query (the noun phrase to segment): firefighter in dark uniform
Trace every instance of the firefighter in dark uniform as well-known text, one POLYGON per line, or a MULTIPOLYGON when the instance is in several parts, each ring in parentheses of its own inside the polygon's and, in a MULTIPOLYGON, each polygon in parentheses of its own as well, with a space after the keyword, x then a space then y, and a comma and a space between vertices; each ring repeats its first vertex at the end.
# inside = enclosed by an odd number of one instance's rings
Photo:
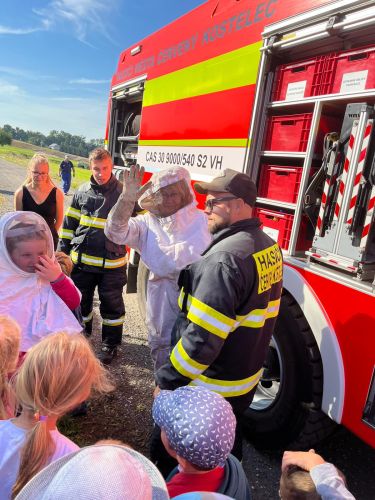
POLYGON ((69 255, 74 263, 74 267, 71 276, 75 284, 82 293, 81 305, 86 334, 90 335, 92 330, 94 290, 97 286, 100 302, 100 311, 102 319, 102 347, 99 357, 103 363, 109 364, 116 354, 117 347, 121 342, 125 311, 123 296, 123 288, 126 283, 126 251, 124 245, 117 245, 108 240, 104 233, 104 228, 107 217, 122 191, 122 185, 112 173, 113 164, 110 154, 104 148, 97 148, 90 153, 89 158, 90 169, 92 174, 90 181, 80 186, 74 195, 71 205, 66 213, 60 235, 59 250, 69 255))
POLYGON ((209 228, 214 237, 212 242, 203 253, 201 259, 190 265, 182 271, 179 278, 180 292, 179 302, 180 314, 174 326, 175 345, 168 362, 156 372, 157 389, 174 389, 183 385, 201 386, 219 393, 231 403, 237 418, 236 440, 232 453, 241 459, 242 448, 241 417, 252 401, 256 387, 262 375, 263 366, 279 309, 282 286, 282 254, 278 244, 262 231, 259 219, 251 216, 256 199, 256 186, 246 174, 229 169, 208 183, 195 183, 197 193, 207 194, 205 213, 208 217, 209 228))

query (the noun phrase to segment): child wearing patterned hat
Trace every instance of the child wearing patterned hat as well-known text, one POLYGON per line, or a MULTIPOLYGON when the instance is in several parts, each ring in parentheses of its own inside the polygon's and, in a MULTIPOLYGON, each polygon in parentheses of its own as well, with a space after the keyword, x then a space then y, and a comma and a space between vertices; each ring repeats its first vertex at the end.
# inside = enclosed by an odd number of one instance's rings
POLYGON ((172 498, 180 494, 197 491, 216 492, 222 493, 240 500, 246 500, 250 498, 249 487, 242 467, 238 460, 230 454, 234 441, 235 435, 236 419, 230 404, 220 395, 200 387, 184 386, 172 391, 161 391, 154 401, 153 408, 153 417, 156 423, 161 429, 161 437, 164 445, 169 454, 177 460, 179 465, 172 472, 167 479, 168 492, 172 498))

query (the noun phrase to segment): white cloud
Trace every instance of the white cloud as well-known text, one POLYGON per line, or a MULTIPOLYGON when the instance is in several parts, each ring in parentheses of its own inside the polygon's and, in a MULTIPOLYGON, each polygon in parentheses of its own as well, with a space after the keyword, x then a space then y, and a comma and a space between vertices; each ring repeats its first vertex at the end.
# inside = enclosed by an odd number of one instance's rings
POLYGON ((35 71, 26 70, 14 67, 6 66, 1 66, 0 64, 0 75, 1 73, 5 74, 19 78, 31 80, 39 80, 54 79, 54 77, 49 75, 43 75, 35 71))
POLYGON ((0 97, 4 96, 5 98, 17 95, 24 95, 24 93, 20 87, 16 85, 10 83, 4 80, 0 80, 0 97))
POLYGON ((108 31, 105 26, 104 16, 112 10, 115 2, 109 2, 105 0, 52 0, 45 8, 39 9, 33 9, 34 13, 41 17, 43 25, 49 29, 62 23, 69 23, 73 28, 74 34, 80 41, 90 45, 88 41, 90 37, 90 33, 95 33, 95 37, 99 33, 108 39, 113 41, 108 31))
POLYGON ((100 80, 84 78, 80 78, 78 79, 73 79, 69 81, 69 84, 80 84, 84 85, 97 84, 109 84, 110 82, 110 80, 104 79, 98 79, 100 80))
POLYGON ((0 25, 0 35, 27 35, 38 31, 42 31, 43 28, 13 28, 0 25))

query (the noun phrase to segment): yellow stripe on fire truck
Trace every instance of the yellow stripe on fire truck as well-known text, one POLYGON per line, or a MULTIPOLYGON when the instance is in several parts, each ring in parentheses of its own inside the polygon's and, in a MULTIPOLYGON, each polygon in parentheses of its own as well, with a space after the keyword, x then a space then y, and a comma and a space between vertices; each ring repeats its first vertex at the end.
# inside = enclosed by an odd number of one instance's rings
POLYGON ((182 374, 182 375, 191 379, 194 379, 200 374, 208 368, 208 365, 201 364, 191 358, 185 350, 182 343, 182 339, 180 339, 172 351, 170 358, 171 362, 177 371, 182 374))
MULTIPOLYGON (((80 262, 83 264, 89 265, 97 267, 103 267, 106 269, 112 269, 124 266, 126 262, 126 258, 125 256, 118 259, 106 259, 99 257, 92 256, 82 253, 80 257, 80 262)), ((71 251, 70 255, 73 263, 77 264, 79 259, 79 252, 71 251)))
POLYGON ((247 378, 239 380, 222 380, 210 378, 203 375, 201 375, 194 379, 189 385, 200 386, 220 394, 224 397, 231 397, 244 395, 252 390, 257 384, 262 376, 263 368, 262 368, 253 375, 247 378))
POLYGON ((255 84, 258 72, 262 41, 260 41, 225 53, 198 63, 161 76, 148 81, 147 84, 143 102, 143 107, 184 99, 245 86, 255 84), (206 78, 210 74, 216 74, 215 78, 206 78), (243 59, 249 62, 246 65, 242 64, 243 59), (220 73, 217 72, 220 67, 220 73))

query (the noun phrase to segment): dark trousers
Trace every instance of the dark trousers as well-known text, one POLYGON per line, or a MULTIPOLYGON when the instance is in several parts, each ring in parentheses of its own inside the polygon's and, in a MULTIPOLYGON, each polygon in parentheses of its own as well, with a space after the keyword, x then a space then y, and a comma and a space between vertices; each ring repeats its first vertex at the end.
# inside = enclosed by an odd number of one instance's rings
POLYGON ((66 174, 62 174, 62 185, 64 194, 67 194, 69 191, 71 184, 71 174, 69 173, 70 174, 64 173, 66 174))
POLYGON ((103 270, 103 272, 90 272, 82 270, 75 265, 71 277, 75 284, 82 294, 81 305, 82 314, 84 321, 86 334, 90 335, 92 332, 92 321, 93 301, 95 289, 97 286, 100 303, 100 312, 102 319, 102 340, 103 344, 111 347, 121 344, 123 326, 125 311, 123 296, 123 288, 126 283, 126 267, 112 270, 103 270))

